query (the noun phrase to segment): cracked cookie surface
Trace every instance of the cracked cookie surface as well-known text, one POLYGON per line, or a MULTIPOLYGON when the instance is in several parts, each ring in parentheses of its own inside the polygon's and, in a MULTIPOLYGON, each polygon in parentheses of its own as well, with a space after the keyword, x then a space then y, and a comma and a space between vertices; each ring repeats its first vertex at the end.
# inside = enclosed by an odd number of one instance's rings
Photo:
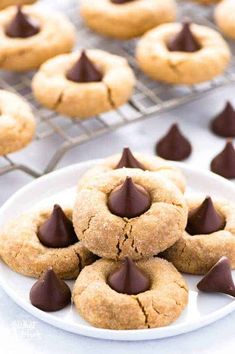
POLYGON ((228 65, 231 57, 230 50, 227 44, 219 33, 212 29, 204 26, 193 24, 190 27, 194 35, 202 49, 192 53, 185 52, 169 51, 167 45, 169 41, 183 26, 177 23, 162 25, 148 32, 142 37, 137 46, 136 56, 140 68, 152 79, 174 84, 194 84, 210 80, 218 75, 222 74, 228 65))
POLYGON ((4 155, 21 149, 31 142, 35 132, 35 120, 32 112, 30 107, 24 99, 17 95, 7 91, 0 90, 0 155, 4 155))
POLYGON ((23 11, 32 18, 37 20, 39 22, 40 30, 38 34, 27 38, 11 38, 6 35, 5 28, 14 16, 16 12, 16 7, 12 6, 1 11, 0 16, 0 39, 1 43, 0 64, 0 68, 20 72, 34 69, 39 67, 44 62, 50 58, 58 54, 70 52, 74 45, 75 41, 75 31, 73 25, 60 13, 43 11, 35 6, 24 6, 23 11), (60 33, 58 36, 58 28, 60 28, 60 33))
POLYGON ((226 36, 230 38, 235 39, 235 1, 233 0, 222 0, 218 5, 215 10, 214 18, 216 23, 219 28, 226 36))
MULTIPOLYGON (((39 228, 48 218, 52 210, 48 208, 30 212, 20 216, 7 225, 0 235, 0 255, 2 259, 11 269, 24 275, 38 278, 45 271, 50 267, 52 267, 59 277, 65 279, 75 279, 83 267, 91 263, 97 258, 83 246, 80 241, 68 247, 62 248, 50 248, 43 245, 39 240, 37 233, 39 228)), ((66 208, 63 210, 70 219, 72 216, 72 209, 66 208)))
POLYGON ((108 0, 100 0, 98 1, 86 0, 81 1, 80 9, 81 15, 88 26, 97 32, 107 36, 122 39, 127 39, 139 36, 152 28, 164 23, 174 21, 176 17, 176 4, 174 0, 141 0, 128 2, 124 4, 115 4, 108 0))
POLYGON ((122 57, 110 54, 100 50, 86 50, 88 56, 99 68, 103 75, 102 82, 79 83, 70 81, 66 78, 66 74, 80 56, 81 52, 74 53, 67 55, 60 55, 50 60, 43 65, 33 79, 32 86, 36 99, 45 106, 60 113, 73 117, 86 118, 108 111, 115 109, 125 103, 131 96, 135 83, 134 75, 126 60, 122 57))
POLYGON ((122 259, 127 256, 135 260, 155 255, 169 247, 173 244, 181 237, 187 221, 187 208, 182 194, 174 184, 161 176, 150 172, 134 169, 120 169, 105 173, 95 179, 88 185, 78 192, 73 213, 73 222, 75 230, 78 236, 83 242, 86 247, 98 256, 113 259, 122 259), (132 178, 133 182, 143 187, 150 194, 151 200, 151 206, 146 212, 138 217, 129 219, 120 217, 111 213, 107 205, 108 197, 112 190, 119 186, 125 181, 127 176, 132 178))
MULTIPOLYGON (((134 153, 135 158, 144 166, 147 171, 152 172, 156 172, 160 173, 164 177, 170 180, 183 192, 185 191, 186 183, 185 178, 180 170, 172 165, 164 159, 158 157, 140 153, 134 153)), ((100 177, 99 176, 104 173, 114 170, 118 163, 121 157, 121 154, 116 154, 105 159, 101 164, 94 167, 90 169, 83 175, 78 184, 78 188, 81 189, 90 184, 90 180, 93 180, 100 177)), ((127 173, 128 175, 128 169, 126 169, 127 173)))
POLYGON ((183 278, 174 267, 173 265, 162 259, 158 258, 150 259, 137 262, 138 267, 150 278, 151 286, 149 290, 136 295, 128 295, 119 293, 112 289, 107 283, 107 276, 118 267, 119 263, 113 261, 101 259, 97 261, 83 270, 78 277, 73 288, 72 297, 75 305, 78 311, 83 318, 96 327, 112 329, 135 329, 161 327, 168 325, 177 319, 187 304, 188 300, 188 288, 183 278))
MULTIPOLYGON (((175 244, 163 253, 163 257, 172 262, 179 271, 192 274, 206 274, 213 265, 223 256, 228 257, 231 263, 232 268, 235 269, 235 205, 227 201, 217 200, 213 200, 213 201, 217 211, 225 220, 225 225, 224 229, 210 234, 200 235, 191 235, 185 231, 182 238, 178 240, 175 244)), ((189 198, 187 202, 189 206, 189 212, 196 209, 201 203, 203 199, 193 198, 189 198)))

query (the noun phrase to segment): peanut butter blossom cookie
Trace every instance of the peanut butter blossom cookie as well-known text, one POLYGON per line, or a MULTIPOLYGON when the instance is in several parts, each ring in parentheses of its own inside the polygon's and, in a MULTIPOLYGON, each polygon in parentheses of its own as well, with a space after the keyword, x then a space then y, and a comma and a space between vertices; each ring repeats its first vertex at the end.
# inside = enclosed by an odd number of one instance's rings
POLYGON ((96 327, 121 330, 122 329, 138 329, 160 327, 168 325, 177 319, 187 304, 188 298, 188 289, 186 284, 182 277, 172 265, 163 259, 155 258, 140 261, 135 264, 131 259, 126 258, 123 263, 102 259, 87 267, 81 272, 75 283, 72 295, 73 301, 78 311, 83 318, 96 327))
POLYGON ((231 57, 229 48, 227 44, 219 33, 207 27, 188 23, 181 24, 175 23, 162 25, 146 33, 138 43, 136 55, 140 67, 147 75, 153 79, 174 84, 194 84, 210 80, 218 75, 222 74, 228 65, 231 57))
POLYGON ((0 3, 0 10, 4 9, 6 7, 14 5, 22 5, 31 4, 35 2, 37 0, 1 0, 0 3))
POLYGON ((20 97, 13 93, 2 90, 0 90, 0 155, 4 155, 21 149, 31 142, 35 132, 35 120, 32 112, 28 104, 20 97))
POLYGON ((173 246, 164 252, 164 257, 175 265, 178 270, 186 273, 197 274, 204 274, 223 256, 228 257, 233 268, 235 268, 235 236, 234 232, 235 228, 235 205, 229 202, 215 199, 213 200, 208 196, 204 201, 197 199, 188 199, 189 211, 188 224, 182 238, 177 241, 173 246))
POLYGON ((75 41, 75 31, 73 26, 62 14, 42 11, 38 8, 33 6, 17 7, 12 6, 0 12, 0 39, 1 43, 0 64, 0 68, 15 71, 25 71, 37 68, 46 60, 58 54, 70 52, 74 45, 75 41), (60 33, 58 36, 58 28, 60 28, 60 33))
POLYGON ((91 263, 96 258, 81 244, 76 235, 71 220, 72 210, 68 208, 63 210, 59 205, 55 205, 53 210, 44 208, 22 215, 15 220, 9 223, 3 231, 0 238, 0 254, 4 262, 11 268, 19 273, 37 278, 51 266, 58 276, 64 279, 72 279, 76 278, 82 268, 86 265, 91 263))
POLYGON ((187 208, 182 194, 174 184, 160 175, 138 169, 128 169, 122 168, 102 174, 78 191, 73 214, 73 221, 76 233, 87 248, 99 256, 114 259, 122 259, 128 256, 134 259, 139 259, 152 256, 166 249, 176 242, 182 235, 187 219, 187 208))
POLYGON ((124 58, 99 50, 89 50, 81 52, 58 56, 50 60, 43 64, 33 80, 32 86, 35 97, 41 104, 60 113, 73 117, 82 118, 88 118, 95 115, 115 109, 128 101, 132 93, 135 83, 135 78, 133 73, 127 62, 124 58))
POLYGON ((235 39, 235 4, 234 0, 222 0, 217 6, 215 10, 214 18, 216 23, 219 28, 226 36, 230 38, 235 39))
POLYGON ((127 39, 139 36, 154 27, 166 22, 173 22, 176 18, 176 5, 175 0, 101 0, 97 1, 85 0, 81 1, 80 9, 81 15, 88 26, 98 33, 112 37, 122 39, 127 39))
POLYGON ((99 165, 92 168, 85 173, 83 177, 79 180, 79 184, 78 188, 81 189, 86 186, 90 184, 90 180, 94 181, 98 177, 102 174, 111 171, 124 168, 125 169, 138 169, 155 173, 155 172, 159 173, 164 177, 170 180, 184 193, 186 181, 182 173, 178 168, 174 167, 164 160, 160 158, 152 156, 139 153, 134 153, 128 148, 124 148, 122 154, 117 154, 110 157, 106 159, 99 165))

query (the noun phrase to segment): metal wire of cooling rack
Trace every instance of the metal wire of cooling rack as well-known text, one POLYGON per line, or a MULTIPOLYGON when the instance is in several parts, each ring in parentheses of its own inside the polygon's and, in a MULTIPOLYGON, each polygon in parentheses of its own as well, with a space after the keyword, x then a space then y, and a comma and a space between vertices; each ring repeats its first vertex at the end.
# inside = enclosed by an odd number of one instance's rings
MULTIPOLYGON (((229 68, 224 75, 209 82, 197 85, 187 86, 175 86, 160 84, 150 80, 139 70, 134 56, 136 40, 126 41, 120 41, 104 38, 95 34, 85 27, 78 15, 77 1, 73 0, 65 0, 49 1, 42 0, 40 4, 47 7, 55 8, 64 12, 76 26, 78 39, 77 48, 100 48, 119 55, 125 56, 134 70, 137 78, 136 90, 131 99, 127 104, 115 111, 97 116, 85 121, 77 119, 72 119, 59 115, 40 106, 34 99, 31 90, 31 80, 34 73, 20 74, 5 72, 0 72, 0 87, 17 93, 21 95, 32 105, 37 121, 37 130, 35 138, 31 145, 35 144, 39 141, 46 139, 53 139, 57 138, 60 142, 56 151, 52 151, 52 155, 49 158, 46 165, 41 169, 36 166, 33 168, 21 163, 17 163, 14 159, 14 155, 4 156, 0 158, 0 176, 6 173, 16 170, 20 170, 34 177, 37 177, 53 170, 66 152, 76 146, 94 138, 130 123, 146 118, 151 114, 165 110, 182 104, 199 97, 203 93, 208 92, 217 87, 222 86, 235 81, 235 61, 233 57, 229 68)), ((180 18, 188 18, 197 23, 206 25, 215 28, 211 9, 206 8, 183 0, 178 0, 181 14, 180 18)))

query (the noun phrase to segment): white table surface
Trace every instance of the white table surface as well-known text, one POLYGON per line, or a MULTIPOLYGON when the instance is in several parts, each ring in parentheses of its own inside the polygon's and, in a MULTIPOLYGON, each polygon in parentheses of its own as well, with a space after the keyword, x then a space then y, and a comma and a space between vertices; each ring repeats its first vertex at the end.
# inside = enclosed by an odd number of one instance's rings
MULTIPOLYGON (((235 338, 235 313, 203 329, 187 334, 167 339, 142 342, 117 342, 92 339, 64 332, 40 321, 28 314, 10 300, 0 288, 0 353, 9 354, 22 353, 27 354, 38 353, 42 354, 61 353, 71 354, 75 353, 98 354, 110 353, 115 354, 149 353, 174 354, 188 353, 193 354, 219 354, 223 353, 234 354, 235 338)), ((207 127, 211 117, 222 108, 228 98, 235 104, 234 90, 235 85, 230 85, 205 96, 199 100, 178 108, 152 117, 123 128, 107 136, 101 137, 72 150, 66 155, 59 165, 58 168, 69 164, 94 158, 99 158, 120 151, 124 146, 128 146, 132 149, 150 153, 153 153, 156 140, 163 134, 172 122, 178 122, 184 132, 190 139, 194 147, 194 151, 187 163, 193 164, 201 168, 208 168, 211 159, 224 146, 224 139, 215 137, 208 131, 207 127)), ((0 180, 0 204, 13 192, 31 180, 22 173, 4 175, 0 180)), ((19 155, 19 161, 23 156, 19 155)), ((43 151, 39 154, 43 156, 43 151)))

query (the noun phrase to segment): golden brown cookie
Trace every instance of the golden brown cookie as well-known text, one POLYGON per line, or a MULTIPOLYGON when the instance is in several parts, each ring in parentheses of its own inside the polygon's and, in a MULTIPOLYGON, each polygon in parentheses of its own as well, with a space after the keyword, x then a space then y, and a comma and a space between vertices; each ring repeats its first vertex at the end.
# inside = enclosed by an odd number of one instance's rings
POLYGON ((8 91, 0 90, 0 110, 1 114, 0 121, 0 155, 4 155, 21 149, 31 142, 34 135, 35 129, 35 120, 32 112, 29 105, 20 97, 8 91))
MULTIPOLYGON (((77 242, 67 247, 55 248, 44 246, 39 239, 38 234, 41 225, 51 216, 52 208, 42 208, 36 211, 32 211, 22 215, 8 224, 0 235, 0 255, 3 260, 11 269, 24 275, 38 278, 45 271, 50 267, 52 267, 59 277, 65 279, 75 279, 83 267, 91 263, 95 260, 95 256, 84 247, 80 241, 77 242)), ((72 218, 72 209, 66 207, 64 210, 68 218, 72 218)))
POLYGON ((35 2, 37 0, 1 0, 0 3, 0 10, 4 9, 6 7, 14 5, 22 5, 31 4, 35 2))
POLYGON ((214 16, 215 20, 216 23, 219 28, 227 37, 235 39, 235 1, 233 0, 222 0, 218 5, 215 10, 214 16))
POLYGON ((168 46, 170 41, 175 35, 181 31, 182 25, 177 23, 162 25, 150 31, 143 36, 139 42, 136 53, 137 60, 141 69, 152 79, 174 84, 194 84, 210 80, 218 75, 222 74, 228 65, 230 60, 230 51, 227 44, 219 33, 212 29, 207 27, 193 24, 189 27, 201 47, 200 49, 192 53, 180 51, 169 51, 168 46))
MULTIPOLYGON (((137 160, 143 167, 147 171, 160 173, 164 177, 170 180, 183 192, 185 191, 186 183, 185 178, 182 173, 179 169, 163 159, 158 157, 140 153, 135 152, 134 156, 137 160)), ((78 188, 81 189, 90 184, 90 180, 97 179, 102 174, 116 169, 119 162, 121 158, 121 154, 117 154, 105 159, 101 164, 94 167, 88 170, 82 177, 79 181, 78 188)), ((125 152, 128 149, 124 149, 125 152)), ((126 173, 128 174, 128 170, 126 173)))
MULTIPOLYGON (((74 208, 73 217, 73 221, 76 233, 81 240, 88 249, 99 256, 117 260, 128 256, 136 260, 145 257, 150 257, 168 248, 173 244, 181 237, 187 221, 187 208, 183 196, 177 187, 168 180, 159 175, 147 171, 143 171, 136 169, 118 169, 106 173, 99 176, 88 185, 78 192, 74 208), (122 217, 110 211, 111 204, 108 206, 111 194, 118 187, 120 187, 127 182, 127 176, 131 178, 136 187, 144 190, 149 197, 149 203, 144 213, 144 211, 137 217, 122 217)), ((136 207, 142 206, 143 201, 136 203, 136 207)), ((135 199, 129 198, 131 202, 135 199)))
POLYGON ((73 25, 62 14, 54 12, 48 12, 37 7, 33 6, 23 6, 22 11, 39 26, 39 31, 38 33, 27 38, 13 38, 6 34, 6 28, 16 16, 17 8, 13 6, 0 11, 0 39, 1 43, 0 64, 0 68, 15 71, 25 71, 37 68, 44 62, 50 58, 59 54, 70 52, 74 46, 75 40, 75 31, 73 25), (58 28, 61 30, 58 36, 58 28))
POLYGON ((192 0, 199 3, 203 5, 210 5, 218 3, 218 2, 222 0, 192 0))
POLYGON ((107 283, 107 277, 121 264, 108 260, 102 259, 87 267, 81 272, 75 283, 72 296, 75 305, 78 311, 83 318, 96 327, 112 329, 135 329, 161 327, 168 325, 176 320, 180 315, 187 304, 188 298, 188 289, 184 280, 174 267, 173 265, 162 259, 158 258, 147 259, 137 262, 138 267, 149 276, 151 284, 150 290, 134 295, 121 294, 112 289, 107 283))
POLYGON ((65 76, 81 56, 81 52, 58 56, 48 61, 42 65, 39 71, 35 76, 32 83, 33 92, 37 100, 43 105, 60 113, 76 118, 87 118, 108 111, 115 109, 125 103, 131 96, 135 83, 134 75, 126 60, 119 56, 113 55, 107 52, 99 50, 88 50, 86 53, 90 60, 98 66, 103 75, 101 81, 97 82, 73 82, 65 76))
MULTIPOLYGON (((182 238, 177 241, 173 246, 164 252, 164 257, 175 265, 178 270, 186 273, 195 274, 204 274, 223 256, 228 257, 231 263, 232 268, 235 269, 235 205, 227 201, 218 200, 214 199, 213 201, 217 211, 224 220, 225 224, 223 229, 209 234, 205 234, 191 235, 185 231, 182 238)), ((203 198, 188 198, 189 212, 189 216, 201 203, 203 198)))
POLYGON ((127 39, 139 36, 154 27, 166 22, 173 22, 176 18, 176 4, 174 0, 139 0, 127 2, 123 4, 116 4, 109 0, 101 0, 97 1, 87 0, 81 0, 80 13, 87 25, 95 31, 108 36, 121 39, 127 39))

